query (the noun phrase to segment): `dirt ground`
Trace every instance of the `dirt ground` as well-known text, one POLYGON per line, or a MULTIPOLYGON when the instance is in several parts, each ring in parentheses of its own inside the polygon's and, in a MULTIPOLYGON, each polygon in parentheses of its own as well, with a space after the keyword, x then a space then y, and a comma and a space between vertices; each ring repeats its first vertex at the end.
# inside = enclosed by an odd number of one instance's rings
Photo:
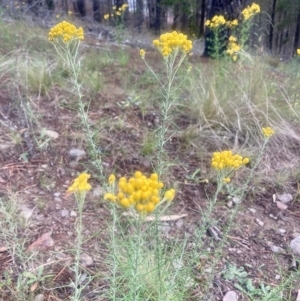
MULTIPOLYGON (((95 171, 87 154, 87 145, 76 110, 61 104, 66 95, 52 87, 49 94, 35 99, 33 107, 43 129, 53 131, 58 134, 56 138, 50 138, 51 134, 42 134, 41 129, 36 124, 32 124, 11 92, 3 87, 0 91, 0 193, 3 202, 17 201, 20 215, 26 219, 26 227, 19 235, 26 238, 25 249, 46 233, 50 233, 52 241, 48 246, 41 247, 38 256, 41 264, 45 264, 54 276, 54 286, 67 284, 73 274, 65 267, 72 262, 72 257, 68 251, 75 239, 75 226, 77 210, 73 196, 66 197, 66 190, 78 172, 90 169, 95 171), (85 155, 77 156, 70 155, 70 150, 83 150, 85 155)), ((300 234, 300 202, 294 200, 296 192, 292 191, 293 200, 287 203, 287 208, 279 208, 277 200, 287 197, 283 191, 268 190, 254 198, 248 197, 241 204, 234 222, 234 227, 229 235, 217 270, 222 271, 228 263, 243 267, 255 284, 262 283, 275 287, 282 281, 281 274, 293 273, 293 256, 289 246, 291 240, 300 234)), ((140 149, 146 129, 155 129, 155 112, 142 113, 138 106, 133 105, 121 107, 118 102, 126 97, 126 90, 122 87, 121 82, 127 71, 126 66, 107 66, 102 72, 105 76, 102 91, 93 97, 89 111, 90 124, 96 129, 103 120, 114 120, 105 123, 98 142, 106 174, 113 172, 118 176, 130 174, 136 170, 151 174, 151 165, 148 158, 141 153, 140 149)), ((200 176, 190 177, 199 167, 199 157, 192 148, 187 147, 175 136, 167 145, 169 158, 177 163, 171 170, 167 186, 175 182, 178 193, 170 210, 172 214, 187 214, 179 220, 164 223, 166 234, 171 237, 177 233, 192 233, 202 220, 199 208, 207 207, 208 197, 214 192, 215 186, 213 182, 206 183, 202 180, 210 177, 209 156, 202 159, 200 176), (208 164, 203 164, 203 160, 208 160, 208 164)), ((84 245, 83 251, 92 258, 92 263, 85 268, 88 273, 95 274, 103 267, 101 258, 107 233, 107 223, 110 219, 109 211, 101 196, 103 192, 98 179, 93 175, 91 181, 92 189, 89 193, 84 209, 84 233, 87 237, 97 232, 96 237, 84 245)), ((229 215, 236 205, 228 200, 226 194, 221 194, 213 217, 219 221, 216 229, 208 230, 205 240, 205 247, 209 251, 214 245, 226 224, 229 215)), ((19 263, 15 261, 11 252, 0 238, 0 275, 5 278, 5 272, 12 268, 16 274, 20 272, 19 263)), ((234 281, 222 278, 220 273, 216 273, 213 284, 215 300, 221 300, 227 291, 234 290, 240 295, 240 291, 234 288, 234 281)), ((137 82, 145 70, 135 49, 130 49, 129 65, 137 82)), ((35 291, 41 291, 46 300, 67 300, 69 293, 68 289, 44 292, 39 286, 35 291)), ((108 284, 104 282, 90 288, 92 293, 88 295, 89 299, 97 300, 97 293, 108 284)), ((9 300, 9 293, 4 289, 0 294, 2 300, 9 300)), ((183 128, 191 121, 179 120, 178 127, 183 128)), ((299 285, 292 288, 293 299, 295 301, 299 285)), ((200 259, 203 269, 209 268, 209 262, 200 259)))

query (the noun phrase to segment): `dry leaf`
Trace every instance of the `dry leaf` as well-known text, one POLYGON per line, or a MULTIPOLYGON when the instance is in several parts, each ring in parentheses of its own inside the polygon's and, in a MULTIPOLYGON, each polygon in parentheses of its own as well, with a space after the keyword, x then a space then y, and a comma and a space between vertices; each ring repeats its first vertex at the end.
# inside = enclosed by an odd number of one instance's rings
MULTIPOLYGON (((187 214, 182 214, 180 215, 172 215, 162 216, 157 219, 160 221, 174 221, 182 218, 187 216, 187 214)), ((151 221, 155 220, 155 217, 153 216, 149 216, 145 218, 145 221, 151 221)))
POLYGON ((52 233, 51 232, 47 232, 49 233, 46 233, 41 236, 34 242, 28 247, 27 251, 32 251, 36 250, 38 251, 42 251, 46 250, 54 245, 54 242, 52 238, 51 237, 52 233))
POLYGON ((31 287, 30 289, 32 293, 33 292, 37 289, 38 285, 38 282, 35 282, 31 287))

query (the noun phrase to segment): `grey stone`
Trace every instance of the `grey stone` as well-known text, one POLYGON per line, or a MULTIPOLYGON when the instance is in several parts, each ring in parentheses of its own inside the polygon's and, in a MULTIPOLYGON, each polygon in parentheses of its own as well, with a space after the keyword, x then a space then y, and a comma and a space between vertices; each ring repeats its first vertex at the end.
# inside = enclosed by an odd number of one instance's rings
POLYGON ((92 257, 85 253, 83 253, 80 255, 80 259, 83 265, 85 266, 89 266, 93 265, 94 261, 93 261, 92 257))
POLYGON ((75 211, 71 211, 70 214, 71 217, 77 217, 77 213, 75 211))
POLYGON ((60 213, 61 213, 61 217, 66 218, 68 218, 70 215, 69 210, 63 209, 62 209, 60 213))
POLYGON ((280 202, 286 204, 292 201, 293 200, 293 196, 291 194, 287 193, 288 194, 282 194, 278 195, 278 194, 276 195, 280 202))
POLYGON ((45 299, 44 295, 42 294, 37 294, 39 295, 35 296, 34 301, 44 301, 45 299))
POLYGON ((256 213, 256 209, 252 208, 248 208, 249 211, 254 214, 256 213))
POLYGON ((80 149, 74 149, 76 148, 72 149, 69 151, 69 155, 72 157, 81 157, 85 155, 86 153, 85 151, 80 149))
POLYGON ((255 221, 258 225, 262 227, 263 225, 264 227, 264 224, 260 219, 256 218, 255 221))
POLYGON ((241 201, 242 200, 238 197, 233 197, 232 200, 234 204, 239 204, 241 201))
POLYGON ((270 248, 272 251, 272 252, 277 253, 281 253, 285 251, 280 247, 273 245, 271 245, 270 248))
POLYGON ((233 202, 230 200, 229 202, 228 200, 227 207, 230 208, 233 206, 233 202))
POLYGON ((295 254, 300 255, 300 236, 299 236, 295 238, 291 241, 290 246, 293 251, 295 254))
POLYGON ((278 229, 278 232, 281 234, 285 234, 286 232, 286 230, 284 229, 278 229))
POLYGON ((237 293, 233 291, 228 291, 223 298, 223 301, 237 301, 238 299, 237 293))

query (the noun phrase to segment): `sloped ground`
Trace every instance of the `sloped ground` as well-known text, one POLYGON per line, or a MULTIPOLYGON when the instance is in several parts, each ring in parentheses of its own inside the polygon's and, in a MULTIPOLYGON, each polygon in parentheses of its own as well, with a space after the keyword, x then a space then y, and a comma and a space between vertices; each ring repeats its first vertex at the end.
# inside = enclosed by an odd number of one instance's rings
MULTIPOLYGON (((4 204, 11 202, 17 206, 16 216, 25 219, 23 228, 17 230, 17 239, 25 241, 24 250, 32 248, 39 253, 32 269, 44 264, 46 273, 52 276, 43 283, 31 288, 33 296, 43 295, 46 300, 68 300, 71 291, 59 287, 68 284, 73 275, 69 268, 73 259, 70 249, 75 240, 75 224, 77 216, 76 204, 72 196, 67 197, 65 192, 77 173, 88 169, 95 170, 87 153, 87 144, 73 100, 53 86, 46 95, 34 98, 31 104, 39 124, 30 122, 30 119, 6 85, 2 85, 0 92, 0 163, 0 193, 4 204), (71 155, 69 151, 73 152, 85 151, 77 156, 71 155), (47 234, 44 243, 38 240, 42 235, 47 234), (32 246, 37 240, 40 244, 32 246)), ((300 235, 300 205, 292 182, 293 192, 266 186, 265 190, 259 194, 249 194, 240 206, 232 230, 226 240, 223 253, 217 266, 213 281, 210 300, 221 300, 227 291, 234 290, 241 296, 241 300, 248 300, 246 296, 234 287, 234 283, 238 283, 238 279, 225 277, 222 273, 228 264, 243 267, 254 285, 263 283, 272 287, 278 286, 284 276, 298 269, 289 246, 291 240, 300 235), (288 193, 292 194, 292 199, 287 204, 287 209, 275 201, 289 197, 288 193)), ((151 164, 148 157, 141 150, 141 146, 145 146, 144 139, 150 130, 155 128, 158 116, 154 111, 143 111, 139 105, 128 101, 128 91, 122 84, 123 79, 130 74, 132 83, 138 83, 146 68, 140 60, 137 49, 125 49, 129 54, 129 61, 125 66, 117 63, 111 64, 101 70, 104 75, 102 90, 94 95, 88 113, 90 124, 96 129, 101 130, 97 142, 107 176, 113 171, 117 176, 130 174, 136 170, 151 174, 151 164)), ((172 214, 187 214, 178 220, 163 223, 162 230, 168 240, 179 235, 189 234, 193 243, 193 233, 201 221, 201 214, 198 208, 206 208, 209 197, 215 190, 213 174, 210 168, 210 152, 200 159, 196 148, 175 135, 167 144, 168 155, 171 161, 175 163, 171 168, 166 180, 167 186, 175 185, 178 192, 170 210, 172 214), (200 172, 195 174, 200 167, 200 172)), ((87 258, 84 269, 86 273, 92 275, 99 275, 99 271, 105 272, 102 258, 105 254, 105 243, 107 236, 107 224, 111 219, 109 211, 102 197, 102 188, 96 176, 91 177, 92 188, 84 207, 84 235, 92 238, 82 246, 87 258)), ((11 283, 0 287, 1 300, 16 300, 11 292, 14 288, 17 277, 23 271, 17 255, 11 248, 8 241, 0 238, 0 273, 4 284, 8 272, 12 270, 15 277, 11 283)), ((231 211, 236 209, 235 203, 229 202, 225 190, 218 200, 216 209, 213 214, 218 223, 216 228, 207 232, 204 245, 208 253, 213 251, 227 223, 231 211)), ((199 265, 195 270, 195 278, 197 282, 194 295, 195 301, 201 293, 201 284, 205 279, 205 275, 211 273, 211 263, 209 258, 199 258, 199 265)), ((97 297, 108 284, 99 277, 86 288, 86 300, 102 300, 97 297)), ((299 279, 291 285, 290 300, 295 300, 299 288, 299 279)), ((176 124, 182 130, 188 127, 193 121, 179 118, 176 124)), ((150 62, 159 65, 155 54, 150 52, 149 57, 150 62)), ((208 143, 202 137, 203 144, 208 143)), ((112 52, 117 50, 112 46, 112 52)))

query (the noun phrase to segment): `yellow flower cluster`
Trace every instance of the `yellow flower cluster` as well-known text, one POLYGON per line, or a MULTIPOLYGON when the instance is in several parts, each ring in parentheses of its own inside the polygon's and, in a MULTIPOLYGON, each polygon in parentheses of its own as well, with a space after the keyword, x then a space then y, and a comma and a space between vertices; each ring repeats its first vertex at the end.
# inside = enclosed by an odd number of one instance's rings
POLYGON ((227 48, 226 53, 230 55, 235 62, 237 59, 237 52, 239 52, 241 48, 237 43, 237 39, 233 36, 230 36, 227 48))
MULTIPOLYGON (((148 178, 139 171, 136 171, 133 177, 132 177, 127 180, 125 177, 121 177, 118 182, 118 194, 110 193, 106 193, 104 197, 105 200, 109 200, 116 203, 123 208, 134 208, 138 213, 142 215, 146 215, 154 211, 158 204, 162 203, 163 201, 167 201, 171 202, 175 196, 175 190, 171 189, 166 191, 162 200, 160 197, 160 190, 163 188, 164 184, 160 182, 156 173, 151 174, 148 178)), ((114 177, 110 176, 109 181, 113 186, 113 181, 110 181, 114 177)))
POLYGON ((241 13, 244 20, 246 21, 253 17, 255 14, 260 13, 260 6, 258 4, 254 3, 252 3, 252 4, 246 7, 241 13))
POLYGON ((231 21, 229 21, 226 23, 228 27, 232 28, 238 26, 238 21, 239 20, 235 19, 231 21))
POLYGON ((264 127, 266 128, 262 128, 262 132, 265 137, 268 138, 274 135, 274 130, 270 127, 264 127))
POLYGON ((144 49, 140 49, 140 55, 143 60, 145 57, 145 50, 144 49))
POLYGON ((249 158, 243 158, 242 156, 238 155, 234 155, 233 156, 232 151, 224 151, 220 152, 214 152, 212 157, 211 164, 212 167, 218 170, 227 169, 237 169, 243 165, 249 163, 249 158))
POLYGON ((68 188, 67 192, 75 192, 73 193, 79 192, 83 192, 88 191, 91 189, 91 185, 88 182, 89 177, 90 179, 90 175, 86 173, 81 173, 73 182, 71 186, 68 188))
POLYGON ((192 48, 192 41, 188 40, 186 35, 173 31, 172 33, 168 33, 162 34, 158 41, 157 39, 153 41, 153 45, 161 52, 164 57, 168 57, 172 52, 178 49, 184 52, 184 53, 188 53, 192 48))
MULTIPOLYGON (((115 6, 112 7, 113 10, 117 16, 121 16, 123 12, 127 9, 128 5, 129 4, 124 4, 117 9, 117 7, 115 6)), ((110 14, 106 14, 103 16, 105 20, 109 19, 110 17, 114 17, 114 14, 108 15, 110 14)))
POLYGON ((213 29, 216 28, 217 28, 222 25, 225 25, 226 24, 226 20, 225 20, 224 16, 220 15, 218 15, 214 16, 211 20, 207 20, 205 23, 205 25, 213 29))
POLYGON ((53 41, 60 38, 66 43, 73 40, 78 40, 76 39, 82 40, 84 39, 84 35, 83 28, 81 27, 77 28, 72 24, 65 21, 63 21, 50 29, 48 36, 48 41, 53 41))
POLYGON ((300 55, 300 48, 298 49, 297 50, 297 55, 300 55))

